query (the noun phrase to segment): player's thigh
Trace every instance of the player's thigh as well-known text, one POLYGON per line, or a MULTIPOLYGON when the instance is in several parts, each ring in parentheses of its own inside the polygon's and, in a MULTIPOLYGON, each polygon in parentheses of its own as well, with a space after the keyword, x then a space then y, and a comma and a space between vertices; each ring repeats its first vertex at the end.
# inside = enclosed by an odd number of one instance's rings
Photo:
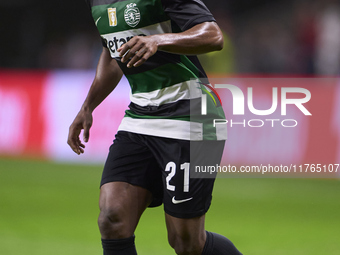
MULTIPOLYGON (((107 193, 111 196, 113 196, 118 193, 119 197, 114 200, 120 199, 125 203, 125 195, 135 197, 132 188, 126 189, 126 187, 143 187, 142 191, 147 190, 152 193, 152 202, 148 205, 151 207, 162 205, 163 190, 162 179, 162 173, 160 168, 148 147, 144 144, 142 136, 132 133, 119 131, 114 142, 110 147, 109 153, 102 173, 101 186, 104 190, 108 189, 109 192, 105 192, 103 196, 107 198, 107 193), (121 194, 120 188, 116 191, 115 186, 123 186, 126 190, 124 194, 121 194), (132 185, 115 184, 117 183, 126 183, 132 185)), ((140 190, 140 188, 135 189, 140 190)))

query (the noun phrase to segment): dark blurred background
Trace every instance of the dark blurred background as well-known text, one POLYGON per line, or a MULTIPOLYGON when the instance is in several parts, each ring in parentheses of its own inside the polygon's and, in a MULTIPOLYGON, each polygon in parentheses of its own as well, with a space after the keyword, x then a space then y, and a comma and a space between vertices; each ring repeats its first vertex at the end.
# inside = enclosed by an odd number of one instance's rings
MULTIPOLYGON (((209 54, 201 57, 203 64, 209 73, 248 73, 275 74, 338 75, 340 68, 340 5, 339 0, 207 0, 204 2, 215 16, 225 35, 225 47, 222 52, 209 54)), ((5 68, 79 69, 91 69, 95 68, 101 49, 100 39, 89 11, 83 0, 60 0, 56 1, 30 0, 17 0, 13 1, 1 0, 0 5, 0 67, 5 68)))

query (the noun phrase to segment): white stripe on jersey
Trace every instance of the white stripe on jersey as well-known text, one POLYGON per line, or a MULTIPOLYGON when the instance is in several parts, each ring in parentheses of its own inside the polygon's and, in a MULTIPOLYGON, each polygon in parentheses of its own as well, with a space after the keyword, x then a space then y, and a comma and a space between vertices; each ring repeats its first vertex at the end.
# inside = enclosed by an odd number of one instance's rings
POLYGON ((185 140, 194 140, 198 141, 203 140, 203 124, 201 123, 185 121, 178 120, 164 119, 136 119, 128 117, 124 117, 117 131, 128 131, 133 133, 137 133, 147 135, 164 137, 185 140))
POLYGON ((193 86, 194 83, 189 82, 191 81, 187 81, 185 82, 179 83, 165 88, 149 92, 137 93, 134 94, 130 93, 130 101, 142 107, 147 106, 159 106, 163 104, 176 102, 180 100, 189 99, 193 99, 200 98, 202 94, 202 90, 197 86, 193 86))

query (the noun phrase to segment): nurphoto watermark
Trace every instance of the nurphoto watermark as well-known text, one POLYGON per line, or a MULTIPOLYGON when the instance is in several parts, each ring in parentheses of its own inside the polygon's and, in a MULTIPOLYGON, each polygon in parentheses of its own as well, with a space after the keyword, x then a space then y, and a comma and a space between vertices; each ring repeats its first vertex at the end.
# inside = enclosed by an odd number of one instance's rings
MULTIPOLYGON (((225 141, 224 153, 213 162, 208 152, 206 157, 195 154, 197 150, 192 150, 191 160, 194 164, 190 168, 190 177, 195 178, 213 178, 217 175, 223 177, 327 177, 339 174, 339 163, 334 155, 331 161, 327 153, 316 153, 321 149, 317 147, 309 147, 310 144, 321 144, 323 134, 319 136, 312 135, 322 128, 329 111, 332 106, 331 99, 329 107, 324 109, 324 105, 320 105, 320 101, 325 101, 325 95, 333 95, 334 88, 338 82, 336 79, 292 78, 261 78, 257 77, 235 78, 224 78, 191 80, 191 121, 195 124, 191 130, 194 135, 192 140, 213 141, 205 148, 209 151, 214 151, 214 141, 225 141), (196 128, 199 122, 201 129, 196 128)), ((191 148, 197 145, 193 142, 191 148)))

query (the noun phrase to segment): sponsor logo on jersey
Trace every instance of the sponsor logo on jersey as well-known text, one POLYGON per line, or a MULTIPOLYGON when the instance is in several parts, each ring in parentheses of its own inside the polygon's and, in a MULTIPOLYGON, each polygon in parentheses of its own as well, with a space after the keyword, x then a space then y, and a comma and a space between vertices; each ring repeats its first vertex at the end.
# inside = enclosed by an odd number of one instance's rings
POLYGON ((109 25, 112 27, 117 26, 117 17, 116 8, 108 8, 107 11, 108 9, 109 25))
MULTIPOLYGON (((127 43, 130 39, 132 39, 134 35, 130 35, 130 36, 123 37, 125 36, 120 37, 114 36, 110 38, 104 38, 104 40, 107 46, 112 53, 116 53, 118 48, 120 48, 123 44, 127 43)), ((137 36, 145 36, 145 34, 140 34, 137 36)))
POLYGON ((125 10, 124 13, 124 17, 125 21, 129 26, 134 27, 138 25, 140 21, 141 17, 140 12, 135 3, 132 3, 127 5, 125 10))

